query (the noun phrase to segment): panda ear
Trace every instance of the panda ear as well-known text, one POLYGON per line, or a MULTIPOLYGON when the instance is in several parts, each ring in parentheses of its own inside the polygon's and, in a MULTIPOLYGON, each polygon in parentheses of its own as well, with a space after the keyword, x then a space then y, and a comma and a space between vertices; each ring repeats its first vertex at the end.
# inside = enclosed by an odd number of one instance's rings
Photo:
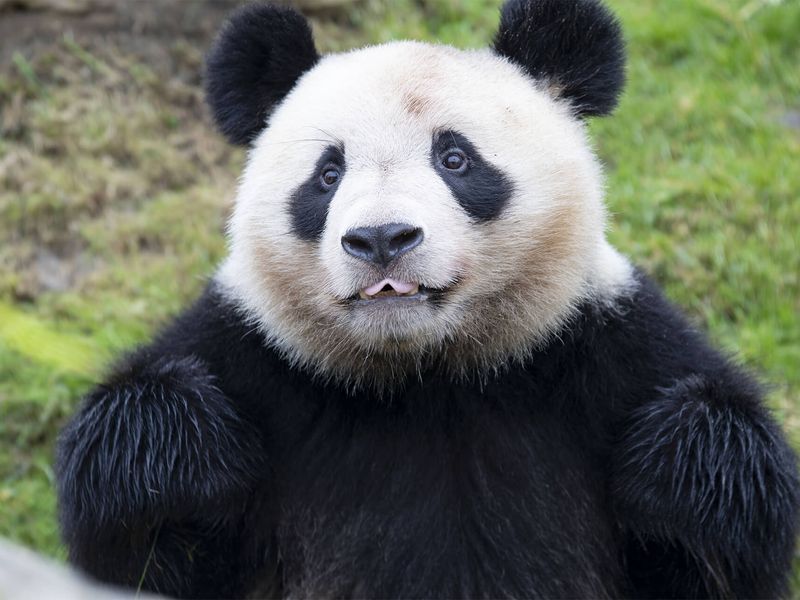
POLYGON ((495 51, 523 67, 532 78, 546 82, 553 96, 569 100, 578 116, 608 115, 615 108, 625 80, 624 67, 624 44, 618 22, 612 13, 598 0, 508 0, 502 8, 500 25, 494 41, 495 51))
POLYGON ((219 130, 233 143, 241 146, 250 143, 266 126, 267 117, 289 92, 303 73, 312 68, 319 59, 308 22, 303 16, 289 8, 258 3, 246 5, 234 12, 218 36, 206 59, 205 83, 206 97, 219 130))

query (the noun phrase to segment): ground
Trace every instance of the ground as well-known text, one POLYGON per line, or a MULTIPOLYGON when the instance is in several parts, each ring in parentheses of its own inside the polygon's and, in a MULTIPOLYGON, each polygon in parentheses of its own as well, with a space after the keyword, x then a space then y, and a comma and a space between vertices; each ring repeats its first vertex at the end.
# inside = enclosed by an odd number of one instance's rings
MULTIPOLYGON (((0 11, 0 535, 61 559, 66 555, 56 528, 51 451, 58 431, 90 383, 100 377, 109 359, 147 336, 195 296, 225 251, 223 229, 245 153, 228 147, 211 128, 199 85, 203 51, 230 2, 171 2, 146 0, 84 15, 0 11)), ((622 20, 629 47, 628 89, 615 116, 591 123, 591 133, 608 172, 607 188, 613 242, 650 272, 720 346, 756 371, 770 386, 769 402, 796 448, 800 448, 800 68, 800 2, 789 0, 607 0, 622 20)), ((463 47, 478 47, 489 41, 497 21, 498 0, 364 1, 315 16, 314 27, 321 47, 327 51, 398 38, 438 40, 463 47)), ((800 560, 794 593, 800 596, 800 560)))

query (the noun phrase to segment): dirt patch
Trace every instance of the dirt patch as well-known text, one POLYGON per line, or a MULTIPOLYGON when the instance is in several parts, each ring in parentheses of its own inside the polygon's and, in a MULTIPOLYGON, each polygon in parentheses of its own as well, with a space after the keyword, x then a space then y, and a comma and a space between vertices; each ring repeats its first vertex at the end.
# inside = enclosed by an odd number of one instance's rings
POLYGON ((184 234, 176 209, 169 216, 176 222, 166 222, 158 212, 177 203, 164 201, 164 194, 186 194, 185 210, 193 210, 190 194, 218 188, 218 208, 205 204, 209 229, 195 234, 198 240, 221 235, 222 218, 240 163, 240 153, 228 146, 214 130, 202 98, 202 56, 228 12, 240 2, 233 0, 177 2, 169 0, 114 2, 107 0, 19 0, 0 4, 0 238, 9 243, 0 244, 0 295, 31 302, 44 292, 60 293, 105 279, 103 269, 121 269, 134 255, 168 253, 184 234))
MULTIPOLYGON (((171 266, 177 269, 206 268, 219 258, 223 225, 243 162, 242 150, 231 148, 215 130, 204 102, 202 86, 203 57, 225 17, 243 0, 0 0, 0 241, 0 297, 35 303, 43 294, 92 293, 93 289, 114 287, 120 279, 132 281, 171 266)), ((321 48, 342 47, 350 37, 349 13, 340 8, 352 0, 300 0, 294 3, 313 14, 316 36, 321 48)))
POLYGON ((68 32, 81 39, 98 38, 99 42, 114 45, 152 64, 169 67, 172 61, 158 62, 164 55, 164 40, 181 39, 206 45, 229 11, 239 4, 241 0, 194 0, 190 1, 158 0, 115 1, 109 0, 84 0, 6 1, 0 5, 0 62, 7 63, 15 52, 29 54, 47 46, 50 41, 68 32))

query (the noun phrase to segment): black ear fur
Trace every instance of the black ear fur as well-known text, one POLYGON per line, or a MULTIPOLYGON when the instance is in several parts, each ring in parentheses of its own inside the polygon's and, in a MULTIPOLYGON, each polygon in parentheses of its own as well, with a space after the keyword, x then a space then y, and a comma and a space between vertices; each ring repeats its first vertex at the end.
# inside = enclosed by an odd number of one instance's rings
POLYGON ((569 100, 578 116, 593 116, 609 114, 615 107, 625 81, 624 66, 624 44, 618 22, 612 13, 598 0, 510 0, 502 7, 500 25, 494 41, 495 51, 522 66, 532 78, 547 81, 556 95, 569 100))
POLYGON ((308 22, 303 16, 290 8, 259 3, 247 5, 235 11, 221 31, 207 57, 205 78, 206 98, 219 129, 233 144, 244 145, 249 143, 266 127, 266 119, 278 103, 287 95, 301 75, 313 67, 319 59, 308 22))

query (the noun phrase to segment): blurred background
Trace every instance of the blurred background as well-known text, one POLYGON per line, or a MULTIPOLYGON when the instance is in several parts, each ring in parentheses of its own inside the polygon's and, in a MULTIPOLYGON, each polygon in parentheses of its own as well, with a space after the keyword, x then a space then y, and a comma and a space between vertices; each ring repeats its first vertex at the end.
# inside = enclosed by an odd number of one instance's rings
MULTIPOLYGON (((114 355, 140 341, 197 294, 225 252, 223 231, 245 152, 228 147, 212 127, 202 98, 201 77, 204 51, 235 0, 0 0, 0 535, 63 561, 65 554, 56 525, 51 452, 56 435, 82 395, 114 355)), ((629 48, 628 87, 615 116, 589 124, 592 137, 606 167, 612 241, 654 276, 718 344, 759 373, 770 386, 769 404, 799 450, 800 440, 800 0, 606 0, 621 18, 629 48)), ((484 47, 495 31, 500 0, 296 0, 312 20, 318 45, 325 52, 401 38, 435 40, 461 47, 484 47)))

